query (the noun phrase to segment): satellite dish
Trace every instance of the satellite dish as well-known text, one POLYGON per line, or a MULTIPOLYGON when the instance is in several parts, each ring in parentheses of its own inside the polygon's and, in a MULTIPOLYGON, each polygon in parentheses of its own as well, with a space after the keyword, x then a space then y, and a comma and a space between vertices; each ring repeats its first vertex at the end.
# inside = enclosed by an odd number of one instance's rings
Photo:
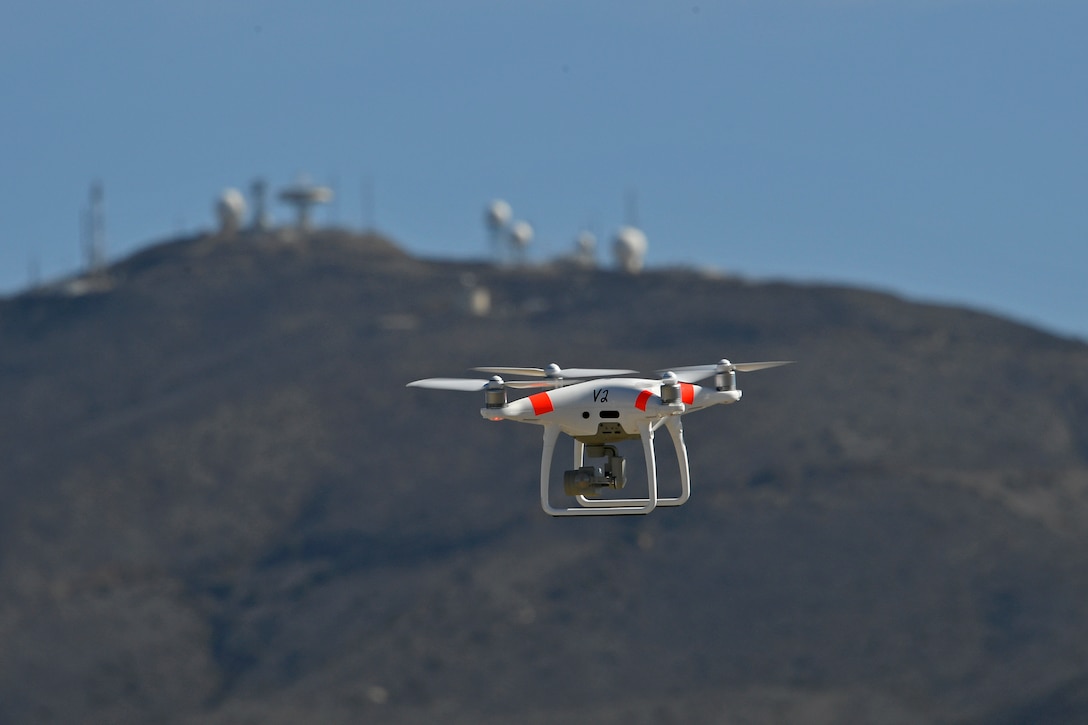
POLYGON ((630 274, 636 274, 642 269, 648 246, 647 238, 642 231, 632 226, 624 226, 617 231, 613 245, 613 251, 617 267, 630 274))
POLYGON ((233 187, 224 190, 216 201, 215 210, 219 225, 219 232, 224 235, 233 235, 239 230, 246 212, 246 206, 244 198, 241 192, 233 187))
POLYGON ((298 214, 297 228, 301 230, 306 230, 310 228, 310 210, 315 205, 329 203, 333 198, 333 191, 329 187, 312 184, 304 178, 294 185, 283 190, 279 196, 281 200, 296 207, 298 214))

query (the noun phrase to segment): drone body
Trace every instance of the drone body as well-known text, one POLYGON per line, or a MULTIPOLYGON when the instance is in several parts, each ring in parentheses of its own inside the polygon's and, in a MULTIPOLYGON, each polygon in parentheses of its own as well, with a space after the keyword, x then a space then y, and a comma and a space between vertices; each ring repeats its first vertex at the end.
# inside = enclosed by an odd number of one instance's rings
POLYGON ((480 367, 476 371, 496 373, 490 380, 431 378, 408 383, 409 387, 485 392, 485 405, 480 414, 491 421, 509 420, 544 426, 544 443, 541 462, 541 505, 545 512, 554 516, 647 514, 659 506, 679 506, 690 497, 690 475, 680 416, 715 405, 738 402, 742 392, 736 388, 735 372, 756 370, 783 365, 784 361, 735 364, 722 360, 715 364, 677 368, 664 372, 659 379, 614 376, 636 373, 632 370, 562 369, 553 364, 546 368, 480 367), (622 489, 626 483, 626 461, 617 453, 617 442, 641 438, 647 469, 648 489, 646 497, 622 499, 600 497, 606 489, 622 489), (681 486, 679 497, 658 496, 654 433, 663 426, 668 430, 677 453, 681 486), (550 496, 551 464, 560 432, 574 439, 574 468, 564 472, 564 492, 579 504, 571 507, 555 507, 550 496), (507 401, 507 389, 545 389, 513 401, 507 401), (546 379, 503 382, 499 374, 521 375, 546 379), (714 387, 702 387, 695 382, 714 376, 714 387), (584 465, 586 458, 603 459, 603 465, 584 465))

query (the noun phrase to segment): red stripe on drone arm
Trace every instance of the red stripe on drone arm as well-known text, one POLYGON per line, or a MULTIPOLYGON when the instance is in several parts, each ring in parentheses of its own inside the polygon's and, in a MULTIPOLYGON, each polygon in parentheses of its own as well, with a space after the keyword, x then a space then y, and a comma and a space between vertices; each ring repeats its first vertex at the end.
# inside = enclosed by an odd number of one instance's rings
POLYGON ((539 416, 553 411, 554 407, 548 393, 542 392, 529 396, 530 403, 532 404, 535 416, 539 416))
POLYGON ((639 395, 635 403, 635 407, 640 410, 645 411, 649 400, 652 396, 652 393, 648 390, 643 390, 639 395))
POLYGON ((690 383, 682 382, 680 383, 681 393, 681 399, 684 404, 693 404, 695 395, 694 385, 690 383))

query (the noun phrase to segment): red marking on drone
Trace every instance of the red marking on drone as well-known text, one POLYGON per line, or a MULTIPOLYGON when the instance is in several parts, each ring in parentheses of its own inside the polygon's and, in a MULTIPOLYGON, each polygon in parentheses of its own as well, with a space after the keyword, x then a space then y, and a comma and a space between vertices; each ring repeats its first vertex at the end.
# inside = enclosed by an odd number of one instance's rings
POLYGON ((554 406, 547 392, 542 392, 529 396, 530 403, 532 404, 535 416, 539 416, 554 411, 554 406))
POLYGON ((682 382, 680 383, 681 393, 681 399, 684 404, 693 404, 695 395, 694 385, 690 383, 682 382))
POLYGON ((640 410, 645 411, 649 400, 652 396, 652 393, 648 390, 643 390, 636 399, 635 407, 640 410))

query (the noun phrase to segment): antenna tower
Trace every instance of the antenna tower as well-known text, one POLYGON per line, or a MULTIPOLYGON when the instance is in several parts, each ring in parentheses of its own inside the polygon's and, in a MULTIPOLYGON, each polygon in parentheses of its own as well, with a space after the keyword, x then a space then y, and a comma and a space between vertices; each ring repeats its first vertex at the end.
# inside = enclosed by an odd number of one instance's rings
POLYGON ((631 188, 626 191, 624 195, 624 209, 625 225, 634 228, 639 228, 638 199, 638 193, 636 189, 631 188))
POLYGON ((265 231, 270 228, 271 224, 266 205, 267 183, 263 178, 257 178, 251 184, 251 194, 253 198, 254 208, 254 214, 252 222, 251 229, 255 231, 265 231))
POLYGON ((96 272, 104 265, 105 259, 104 187, 101 181, 97 180, 91 184, 89 195, 89 207, 83 212, 82 237, 82 245, 87 269, 91 272, 96 272))

